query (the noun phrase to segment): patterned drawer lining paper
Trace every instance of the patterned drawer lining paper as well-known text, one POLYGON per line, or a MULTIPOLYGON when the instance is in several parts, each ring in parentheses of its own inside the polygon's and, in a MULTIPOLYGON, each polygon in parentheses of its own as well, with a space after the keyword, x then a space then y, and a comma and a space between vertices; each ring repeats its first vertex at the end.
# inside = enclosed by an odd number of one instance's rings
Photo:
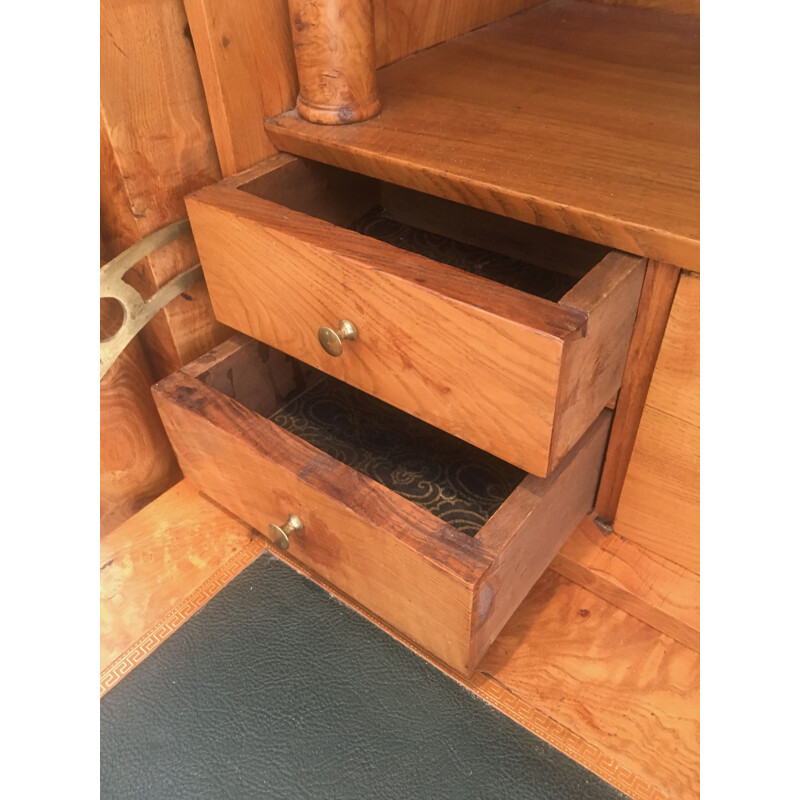
POLYGON ((525 472, 471 445, 333 378, 327 376, 269 417, 272 421, 336 459, 366 475, 423 508, 465 534, 473 537, 508 497, 525 476, 525 472))
POLYGON ((561 299, 578 281, 576 277, 555 272, 528 262, 512 258, 421 230, 391 219, 381 207, 376 207, 352 226, 359 233, 431 259, 469 272, 479 276, 540 297, 555 302, 561 299))

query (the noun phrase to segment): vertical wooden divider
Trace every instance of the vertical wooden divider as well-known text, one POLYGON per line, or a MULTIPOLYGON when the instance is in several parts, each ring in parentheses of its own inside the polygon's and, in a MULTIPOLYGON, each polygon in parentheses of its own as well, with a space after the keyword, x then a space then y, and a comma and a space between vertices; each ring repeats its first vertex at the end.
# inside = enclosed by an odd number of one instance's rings
POLYGON ((611 531, 619 503, 638 428, 680 275, 680 268, 671 264, 650 260, 648 264, 643 283, 641 296, 621 386, 616 405, 609 443, 595 506, 598 526, 605 531, 611 531))
MULTIPOLYGON (((218 180, 221 176, 191 37, 181 0, 101 0, 100 57, 101 263, 106 262, 153 231, 187 216, 183 199, 187 192, 218 180)), ((151 383, 207 351, 230 333, 214 319, 206 284, 202 279, 158 314, 121 355, 101 383, 101 534, 107 533, 174 484, 181 476, 150 393, 151 383)), ((197 252, 189 236, 149 256, 128 273, 127 280, 146 298, 176 275, 198 262, 197 252)))

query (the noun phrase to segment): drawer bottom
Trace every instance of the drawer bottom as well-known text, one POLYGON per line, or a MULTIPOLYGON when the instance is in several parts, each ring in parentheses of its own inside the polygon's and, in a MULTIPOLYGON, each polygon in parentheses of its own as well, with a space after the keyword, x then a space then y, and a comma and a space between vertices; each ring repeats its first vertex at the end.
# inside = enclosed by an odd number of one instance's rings
POLYGON ((289 432, 375 481, 469 536, 475 536, 523 480, 526 472, 437 429, 335 379, 326 376, 268 418, 289 432))

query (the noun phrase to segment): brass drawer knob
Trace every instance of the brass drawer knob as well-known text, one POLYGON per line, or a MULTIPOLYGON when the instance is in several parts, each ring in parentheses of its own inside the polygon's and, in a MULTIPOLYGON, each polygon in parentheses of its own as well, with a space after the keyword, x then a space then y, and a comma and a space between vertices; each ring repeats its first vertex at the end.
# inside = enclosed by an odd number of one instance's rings
POLYGON ((292 513, 290 513, 286 523, 282 527, 271 523, 268 527, 274 544, 285 550, 289 548, 290 542, 289 537, 294 533, 304 530, 304 526, 299 517, 292 513))
POLYGON ((318 338, 322 346, 326 352, 335 357, 341 356, 343 349, 343 340, 355 340, 357 337, 357 330, 354 324, 348 320, 344 319, 339 321, 338 328, 334 330, 328 327, 321 327, 318 331, 318 338))

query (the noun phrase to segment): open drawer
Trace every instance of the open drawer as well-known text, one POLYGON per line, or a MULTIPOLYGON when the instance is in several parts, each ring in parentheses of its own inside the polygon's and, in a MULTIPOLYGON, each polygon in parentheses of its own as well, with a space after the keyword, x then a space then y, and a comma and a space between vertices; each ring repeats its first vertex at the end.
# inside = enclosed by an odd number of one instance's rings
POLYGON ((216 316, 223 322, 536 475, 547 476, 586 432, 619 389, 644 274, 643 259, 319 163, 280 154, 254 168, 189 196, 187 207, 216 316))
POLYGON ((153 394, 184 475, 213 499, 287 549, 276 551, 339 588, 368 610, 459 671, 470 672, 570 534, 593 505, 611 414, 605 410, 549 478, 540 479, 255 340, 238 335, 155 386, 153 394), (303 523, 301 530, 285 524, 292 514, 303 523))

